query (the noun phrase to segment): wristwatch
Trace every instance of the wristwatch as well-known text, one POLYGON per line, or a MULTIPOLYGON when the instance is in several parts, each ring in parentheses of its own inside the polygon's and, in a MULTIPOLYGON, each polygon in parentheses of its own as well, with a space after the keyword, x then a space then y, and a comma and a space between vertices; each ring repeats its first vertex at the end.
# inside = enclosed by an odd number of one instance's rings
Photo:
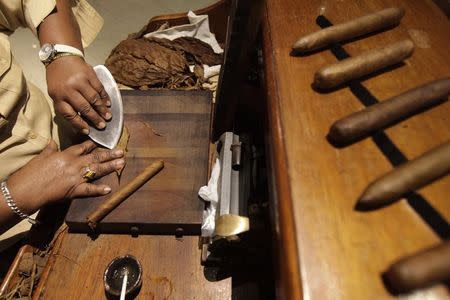
POLYGON ((59 57, 71 55, 78 56, 84 58, 83 52, 74 47, 66 45, 60 44, 48 44, 48 43, 43 45, 39 51, 39 57, 42 63, 46 66, 59 57))

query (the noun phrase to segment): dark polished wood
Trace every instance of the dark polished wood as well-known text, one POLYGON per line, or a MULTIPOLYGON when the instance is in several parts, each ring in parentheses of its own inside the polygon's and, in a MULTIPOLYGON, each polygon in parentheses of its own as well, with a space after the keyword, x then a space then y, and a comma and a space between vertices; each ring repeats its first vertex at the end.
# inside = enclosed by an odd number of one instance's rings
MULTIPOLYGON (((112 193, 129 182, 150 164, 158 160, 164 160, 164 168, 154 177, 131 195, 99 223, 96 230, 100 232, 115 233, 190 234, 199 235, 204 204, 198 198, 198 189, 207 183, 209 132, 212 94, 208 91, 123 91, 124 123, 130 134, 126 155, 126 164, 119 182, 117 174, 113 173, 98 180, 112 187, 112 193)), ((102 197, 73 200, 66 219, 71 231, 78 232, 90 232, 86 218, 96 208, 111 196, 107 195, 102 197)))
MULTIPOLYGON (((399 26, 390 30, 345 44, 344 48, 351 56, 410 37, 416 45, 415 53, 402 65, 366 78, 361 84, 381 101, 429 81, 450 75, 450 23, 442 11, 431 1, 384 0, 362 1, 323 1, 267 0, 263 30, 265 78, 267 88, 269 120, 268 144, 270 150, 273 203, 278 262, 277 291, 281 299, 389 299, 393 297, 385 288, 381 276, 391 263, 403 257, 440 242, 439 236, 405 200, 372 212, 360 213, 353 209, 358 198, 369 182, 394 168, 370 138, 341 149, 333 147, 325 138, 332 122, 364 107, 347 86, 324 94, 311 89, 314 73, 323 66, 337 62, 336 58, 328 49, 300 57, 290 56, 292 44, 305 34, 319 30, 316 19, 320 12, 335 25, 388 7, 397 6, 405 8, 406 13, 399 26)), ((450 138, 450 103, 445 103, 426 112, 408 119, 386 130, 386 134, 409 160, 444 142, 450 138)), ((448 222, 450 218, 450 203, 448 199, 450 177, 446 177, 418 191, 448 222)), ((448 299, 450 294, 445 286, 437 285, 404 297, 407 298, 448 299)))
POLYGON ((203 268, 200 264, 200 251, 198 247, 198 237, 185 237, 177 239, 173 236, 140 236, 136 238, 124 235, 101 235, 95 241, 83 234, 73 234, 65 233, 62 239, 61 245, 54 250, 47 266, 47 273, 40 283, 32 299, 106 299, 103 281, 103 275, 107 266, 113 258, 128 254, 135 256, 141 264, 143 269, 142 288, 135 299, 231 299, 231 279, 226 279, 219 282, 208 282, 203 273, 203 268))

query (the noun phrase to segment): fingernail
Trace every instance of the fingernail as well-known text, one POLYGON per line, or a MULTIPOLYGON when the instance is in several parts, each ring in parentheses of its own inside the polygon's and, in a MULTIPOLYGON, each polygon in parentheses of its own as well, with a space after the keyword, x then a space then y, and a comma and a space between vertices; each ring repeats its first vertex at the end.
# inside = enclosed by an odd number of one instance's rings
POLYGON ((111 113, 107 112, 105 115, 105 118, 109 120, 112 116, 111 113))
POLYGON ((84 128, 84 129, 81 130, 82 133, 86 135, 90 134, 89 133, 89 129, 84 128))
POLYGON ((107 100, 106 104, 107 106, 111 106, 111 104, 110 100, 107 100))
POLYGON ((117 151, 116 149, 113 153, 114 158, 115 157, 119 157, 123 156, 123 150, 119 149, 117 151))
POLYGON ((125 160, 121 159, 119 159, 116 163, 115 162, 116 166, 120 168, 120 167, 124 166, 125 162, 125 160))
POLYGON ((102 129, 106 127, 106 126, 105 122, 101 122, 97 124, 97 127, 100 129, 102 129))
POLYGON ((103 189, 103 190, 106 195, 107 193, 111 192, 111 188, 108 186, 103 189))

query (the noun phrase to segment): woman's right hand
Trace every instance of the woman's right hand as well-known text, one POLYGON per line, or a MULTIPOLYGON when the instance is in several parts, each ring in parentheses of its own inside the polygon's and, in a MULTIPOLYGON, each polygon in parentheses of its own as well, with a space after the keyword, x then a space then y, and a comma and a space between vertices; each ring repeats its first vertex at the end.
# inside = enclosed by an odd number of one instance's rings
POLYGON ((56 143, 52 140, 42 152, 23 167, 11 175, 7 180, 7 184, 13 199, 20 210, 28 214, 32 214, 44 205, 71 198, 105 195, 111 191, 110 187, 106 185, 89 183, 83 177, 88 167, 96 173, 95 179, 104 176, 121 168, 125 163, 122 150, 109 150, 92 152, 97 146, 90 140, 77 145, 72 146, 63 151, 58 151, 56 143))

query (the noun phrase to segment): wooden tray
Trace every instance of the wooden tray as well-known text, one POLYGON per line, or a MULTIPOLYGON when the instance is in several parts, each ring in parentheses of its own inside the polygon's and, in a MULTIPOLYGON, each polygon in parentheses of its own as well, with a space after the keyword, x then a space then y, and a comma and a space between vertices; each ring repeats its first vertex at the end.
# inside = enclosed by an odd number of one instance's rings
MULTIPOLYGON (((164 169, 132 195, 99 223, 98 233, 167 234, 190 234, 195 235, 200 233, 201 219, 204 206, 197 194, 200 187, 207 183, 207 172, 211 107, 211 93, 207 91, 164 91, 122 91, 124 110, 124 123, 130 133, 126 156, 127 163, 120 180, 120 184, 126 184, 149 164, 161 158, 165 163, 164 169)), ((109 196, 74 200, 65 219, 71 232, 89 232, 85 217, 97 206, 109 196)), ((99 180, 110 185, 113 192, 117 190, 119 183, 117 174, 113 173, 99 180)))

